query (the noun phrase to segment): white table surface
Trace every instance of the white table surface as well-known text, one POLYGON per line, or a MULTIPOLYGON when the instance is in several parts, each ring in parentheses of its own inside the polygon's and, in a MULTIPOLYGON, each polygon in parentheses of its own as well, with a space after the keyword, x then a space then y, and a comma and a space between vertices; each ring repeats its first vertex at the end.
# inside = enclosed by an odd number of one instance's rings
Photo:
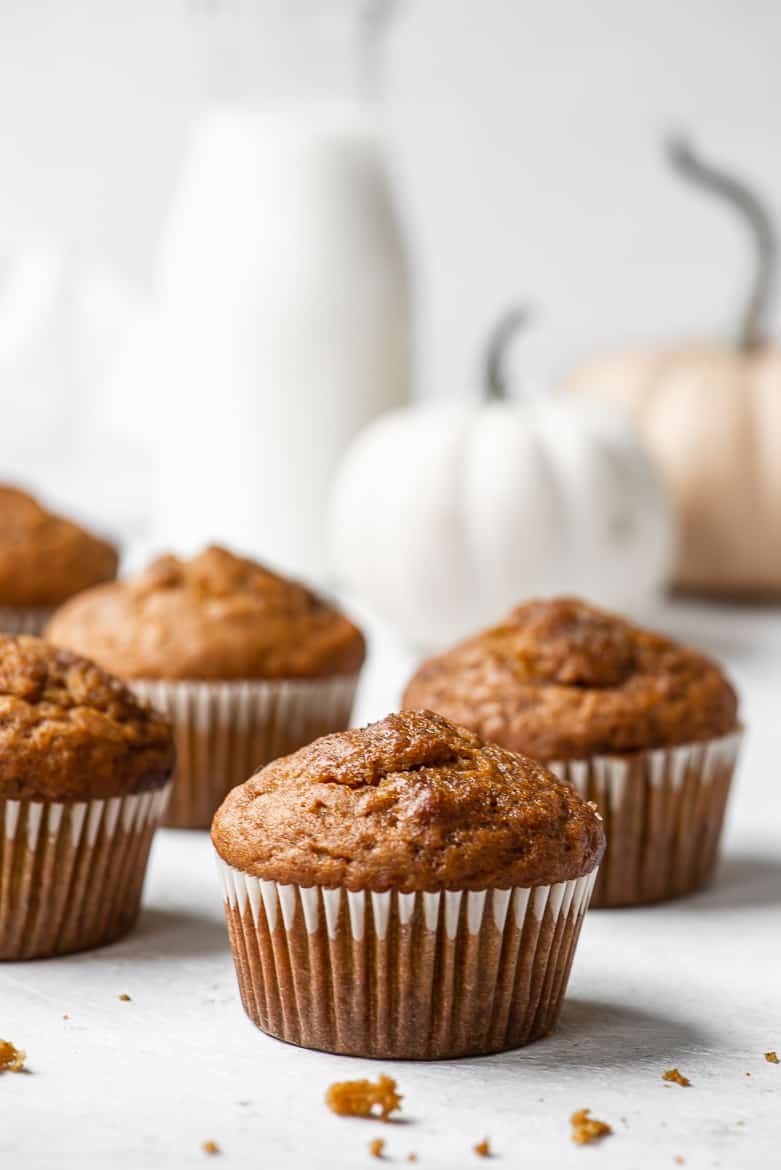
MULTIPOLYGON (((207 834, 161 831, 155 844, 141 921, 130 938, 104 950, 53 961, 0 965, 0 1035, 28 1051, 29 1075, 0 1074, 0 1165, 16 1168, 116 1167, 131 1170, 228 1165, 264 1169, 371 1167, 367 1144, 375 1135, 386 1139, 387 1162, 405 1166, 408 1152, 416 1152, 421 1170, 495 1164, 532 1170, 548 1167, 672 1167, 679 1155, 690 1170, 781 1166, 781 1067, 765 1062, 763 1052, 781 1047, 781 790, 777 758, 781 744, 781 611, 732 610, 675 603, 657 613, 657 623, 723 657, 740 685, 749 735, 731 808, 723 862, 714 888, 691 899, 643 910, 591 912, 587 917, 560 1026, 554 1036, 514 1053, 474 1060, 431 1064, 372 1062, 301 1051, 265 1037, 245 1019, 238 999, 207 834), (395 1076, 404 1095, 403 1123, 389 1125, 334 1117, 322 1103, 329 1082, 382 1072, 395 1076), (615 1134, 594 1147, 575 1147, 570 1140, 569 1114, 585 1106, 612 1125, 615 1134), (675 1065, 692 1080, 691 1088, 664 1085, 660 1074, 675 1065), (497 1158, 484 1164, 471 1150, 488 1135, 497 1158), (220 1158, 209 1158, 200 1147, 207 1138, 219 1142, 220 1158)), ((357 713, 359 719, 380 716, 393 706, 410 662, 379 635, 357 713)))

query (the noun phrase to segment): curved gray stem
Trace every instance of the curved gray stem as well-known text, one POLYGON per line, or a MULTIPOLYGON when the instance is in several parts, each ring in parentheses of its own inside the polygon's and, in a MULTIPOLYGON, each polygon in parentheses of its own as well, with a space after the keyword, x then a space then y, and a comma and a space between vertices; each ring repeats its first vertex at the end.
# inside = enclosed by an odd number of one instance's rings
POLYGON ((775 287, 778 249, 774 223, 767 209, 756 194, 745 184, 733 176, 704 162, 685 138, 672 136, 667 143, 667 150, 671 163, 681 175, 704 190, 720 196, 740 212, 752 233, 756 258, 756 269, 748 301, 744 311, 737 339, 740 349, 750 350, 762 345, 766 339, 765 320, 775 287))
POLYGON ((492 331, 486 346, 484 363, 486 396, 487 400, 506 400, 508 396, 507 391, 507 380, 505 374, 505 357, 509 345, 516 335, 527 323, 531 316, 530 310, 526 307, 513 307, 502 317, 492 331))
POLYGON ((382 52, 386 32, 398 5, 398 0, 363 0, 360 13, 361 31, 359 46, 359 83, 362 96, 376 102, 381 97, 384 86, 384 79, 382 75, 382 52))

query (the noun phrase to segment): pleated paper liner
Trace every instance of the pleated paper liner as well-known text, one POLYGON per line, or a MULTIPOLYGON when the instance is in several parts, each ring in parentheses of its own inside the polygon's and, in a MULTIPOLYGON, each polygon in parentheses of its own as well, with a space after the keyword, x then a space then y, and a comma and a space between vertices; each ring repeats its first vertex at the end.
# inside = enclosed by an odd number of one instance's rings
POLYGON ((208 828, 218 806, 232 787, 246 781, 257 769, 276 758, 293 752, 320 736, 348 728, 358 678, 358 674, 313 680, 256 680, 216 682, 133 681, 129 684, 139 697, 167 715, 174 725, 178 761, 172 794, 165 825, 182 828, 208 828))
POLYGON ((0 635, 42 635, 44 628, 54 611, 51 607, 21 607, 0 605, 0 635))
POLYGON ((226 916, 242 1002, 248 1016, 261 1030, 292 1044, 343 1054, 370 1057, 429 1060, 490 1053, 519 1047, 549 1032, 556 1023, 596 872, 551 886, 444 893, 375 893, 283 885, 251 877, 217 859, 224 887, 226 916))
POLYGON ((742 736, 740 731, 715 740, 622 756, 598 756, 587 760, 547 764, 551 770, 571 783, 583 798, 595 802, 603 818, 607 848, 593 893, 592 906, 605 908, 651 903, 683 896, 706 885, 714 873, 727 803, 742 736))
POLYGON ((155 829, 161 819, 171 786, 134 795, 70 803, 0 800, 0 960, 20 960, 60 955, 104 945, 121 937, 132 927, 138 914, 149 851, 155 829))

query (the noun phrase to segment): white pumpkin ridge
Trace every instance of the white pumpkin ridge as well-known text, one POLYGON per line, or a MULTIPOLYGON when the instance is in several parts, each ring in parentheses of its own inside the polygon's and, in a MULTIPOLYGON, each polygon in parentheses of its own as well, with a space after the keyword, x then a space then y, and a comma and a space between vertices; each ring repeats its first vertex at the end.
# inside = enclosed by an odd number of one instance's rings
POLYGON ((504 349, 525 315, 515 312, 500 323, 488 348, 485 402, 414 406, 384 414, 359 434, 345 458, 333 493, 329 532, 332 563, 337 579, 423 649, 436 649, 492 622, 528 596, 572 592, 608 607, 636 609, 666 580, 673 544, 672 522, 666 500, 638 438, 625 420, 594 406, 538 393, 518 399, 507 398, 503 369, 504 349))

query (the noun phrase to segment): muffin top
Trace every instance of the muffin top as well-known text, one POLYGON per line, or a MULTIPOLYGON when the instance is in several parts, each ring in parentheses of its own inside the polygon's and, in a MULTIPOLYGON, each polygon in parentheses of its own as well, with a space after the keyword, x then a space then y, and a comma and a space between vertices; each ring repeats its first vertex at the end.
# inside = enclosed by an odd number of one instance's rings
POLYGON ((171 727, 161 715, 137 701, 126 687, 90 661, 30 636, 0 637, 0 799, 69 801, 118 796, 161 787, 172 774, 175 757, 171 727))
POLYGON ((469 727, 486 738, 544 761, 572 760, 598 754, 620 754, 704 740, 734 731, 737 725, 737 695, 719 668, 705 656, 578 600, 564 599, 531 602, 515 609, 505 622, 424 663, 409 683, 403 697, 404 707, 428 706, 469 727))
POLYGON ((214 818, 211 837, 220 856, 232 866, 257 877, 305 886, 318 885, 382 891, 391 888, 407 891, 546 885, 586 874, 597 865, 604 851, 604 835, 599 815, 571 789, 536 762, 480 740, 476 735, 429 711, 404 711, 362 729, 325 736, 288 757, 274 761, 229 794, 214 818))
POLYGON ((44 509, 33 497, 15 487, 0 485, 0 605, 46 607, 57 605, 81 590, 114 578, 118 562, 117 551, 112 545, 88 533, 74 523, 44 509))
POLYGON ((343 614, 300 585, 276 575, 260 565, 217 547, 210 547, 188 562, 166 554, 135 578, 98 587, 65 604, 51 619, 45 634, 52 641, 85 654, 126 679, 204 680, 311 678, 353 673, 361 666, 365 651, 362 634, 343 614))

